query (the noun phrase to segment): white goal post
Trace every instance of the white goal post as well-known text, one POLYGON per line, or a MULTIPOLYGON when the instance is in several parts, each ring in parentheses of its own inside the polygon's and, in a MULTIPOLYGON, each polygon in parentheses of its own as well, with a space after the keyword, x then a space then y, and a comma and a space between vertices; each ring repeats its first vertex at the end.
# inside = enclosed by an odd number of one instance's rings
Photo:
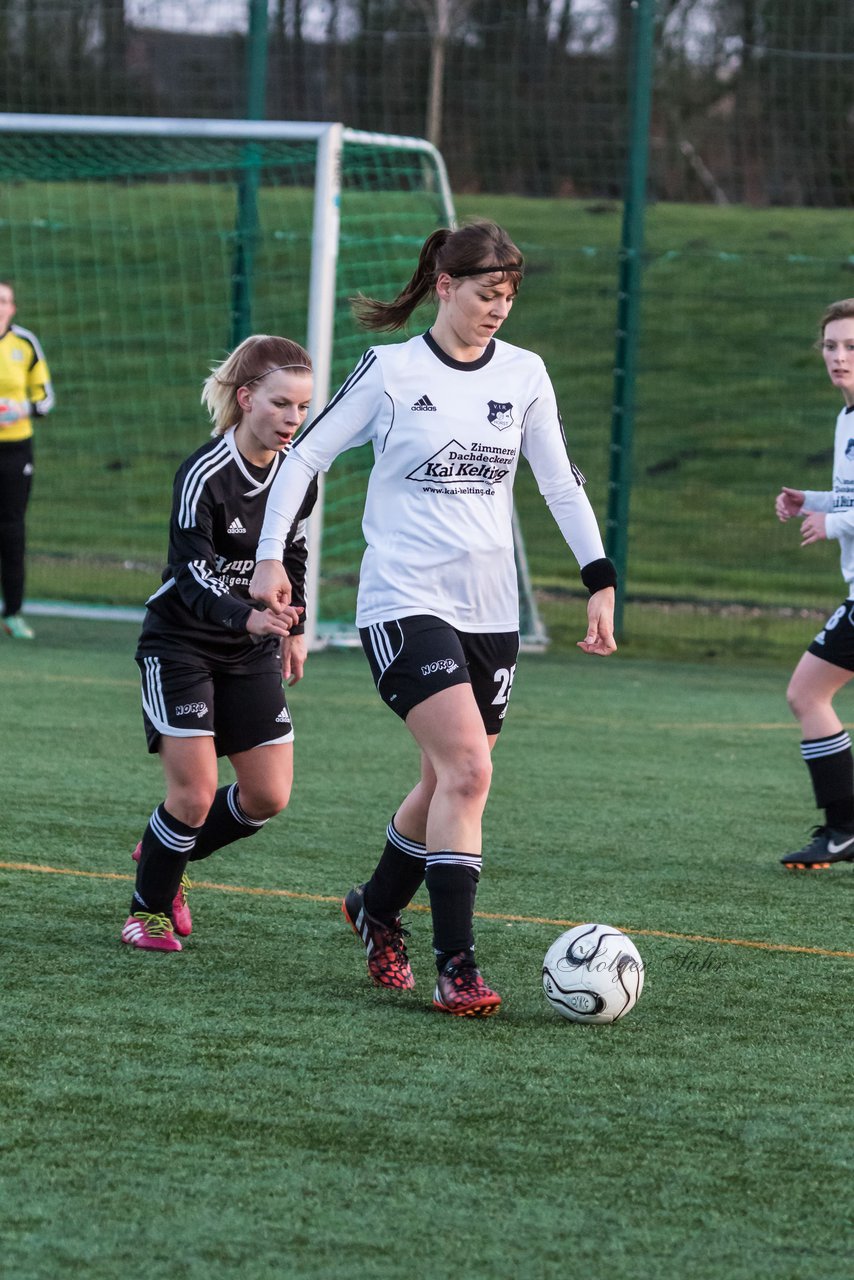
MULTIPOLYGON (((455 225, 456 216, 446 168, 440 152, 425 139, 355 130, 340 123, 22 114, 0 113, 0 167, 17 180, 15 148, 28 147, 26 164, 21 159, 21 182, 52 182, 67 150, 69 183, 95 162, 81 160, 81 154, 110 154, 96 174, 100 182, 110 181, 111 168, 136 182, 156 181, 161 173, 151 149, 188 149, 187 157, 170 165, 163 181, 165 200, 184 171, 188 187, 216 163, 217 148, 233 148, 236 166, 268 175, 288 167, 275 148, 314 149, 311 225, 298 232, 311 247, 307 304, 302 324, 315 369, 314 394, 310 414, 315 417, 354 362, 346 346, 362 339, 348 333, 346 343, 341 332, 349 292, 388 290, 388 281, 376 282, 377 262, 393 258, 397 288, 410 261, 414 265, 419 243, 438 225, 455 225), (342 214, 345 226, 343 245, 351 255, 356 245, 368 264, 354 280, 342 280, 342 214), (143 156, 136 178, 133 159, 138 149, 143 156), (418 203, 401 207, 416 187, 418 203), (39 172, 39 155, 44 155, 44 175, 39 172)), ((310 647, 356 642, 351 610, 338 604, 329 618, 323 605, 331 577, 326 564, 336 558, 336 548, 329 544, 326 492, 340 466, 337 462, 321 487, 321 496, 311 521, 308 594, 308 637, 310 647)), ((548 641, 536 607, 520 530, 514 520, 523 638, 528 647, 542 647, 548 641)), ((357 564, 349 563, 335 572, 351 586, 357 564)), ((195 336, 188 332, 188 346, 195 345, 195 336)), ((305 184, 305 176, 287 180, 305 184)), ((288 332, 298 333, 290 319, 288 332)), ((300 175, 310 172, 303 161, 300 175)))

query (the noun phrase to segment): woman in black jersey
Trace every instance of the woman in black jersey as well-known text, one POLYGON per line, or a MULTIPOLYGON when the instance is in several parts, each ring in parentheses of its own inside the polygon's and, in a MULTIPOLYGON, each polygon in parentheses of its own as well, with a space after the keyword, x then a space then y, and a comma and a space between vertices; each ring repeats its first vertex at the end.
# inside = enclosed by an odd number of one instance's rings
POLYGON ((316 484, 310 487, 288 534, 282 561, 295 588, 290 607, 276 612, 253 603, 248 590, 269 489, 288 446, 306 418, 312 390, 311 360, 301 345, 281 337, 258 335, 246 339, 205 381, 202 397, 214 424, 212 439, 185 460, 175 476, 167 563, 161 588, 149 598, 136 656, 141 673, 143 713, 149 751, 159 753, 166 778, 166 797, 153 812, 134 855, 138 867, 131 911, 120 936, 126 944, 142 949, 177 951, 193 926, 186 898, 186 866, 239 839, 253 835, 289 802, 293 773, 293 731, 284 688, 302 678, 305 657, 304 622, 306 559, 305 522, 316 500, 316 484), (218 789, 217 757, 229 756, 237 782, 218 789))

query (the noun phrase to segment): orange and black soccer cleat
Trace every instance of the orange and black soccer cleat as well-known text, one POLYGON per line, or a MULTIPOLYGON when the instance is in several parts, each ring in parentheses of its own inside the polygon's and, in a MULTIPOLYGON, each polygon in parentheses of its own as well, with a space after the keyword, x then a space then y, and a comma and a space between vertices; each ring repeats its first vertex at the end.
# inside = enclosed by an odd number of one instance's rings
POLYGON ((498 1012, 502 998, 485 983, 470 952, 461 952, 450 957, 439 973, 433 999, 434 1006, 442 1011, 461 1016, 486 1017, 498 1012))
POLYGON ((792 870, 821 870, 828 869, 835 863, 854 861, 854 832, 825 826, 818 826, 813 831, 811 840, 805 848, 787 855, 781 859, 782 865, 792 870))
POLYGON ((380 921, 367 912, 364 902, 364 884, 353 888, 344 898, 341 909, 345 918, 365 946, 368 971, 375 985, 401 990, 408 990, 414 987, 414 979, 408 958, 405 941, 408 934, 402 927, 399 916, 390 922, 380 921))

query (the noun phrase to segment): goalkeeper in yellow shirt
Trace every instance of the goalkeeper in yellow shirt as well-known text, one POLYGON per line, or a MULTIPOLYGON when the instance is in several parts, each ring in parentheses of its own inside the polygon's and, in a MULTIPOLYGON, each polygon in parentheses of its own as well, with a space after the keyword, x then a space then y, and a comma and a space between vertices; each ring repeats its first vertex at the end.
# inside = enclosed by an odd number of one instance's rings
POLYGON ((53 408, 54 400, 49 371, 39 341, 32 332, 12 322, 16 312, 14 287, 9 283, 0 280, 0 592, 4 598, 0 625, 5 633, 17 639, 33 639, 33 632, 20 613, 24 597, 25 518, 33 477, 33 419, 44 416, 53 408))

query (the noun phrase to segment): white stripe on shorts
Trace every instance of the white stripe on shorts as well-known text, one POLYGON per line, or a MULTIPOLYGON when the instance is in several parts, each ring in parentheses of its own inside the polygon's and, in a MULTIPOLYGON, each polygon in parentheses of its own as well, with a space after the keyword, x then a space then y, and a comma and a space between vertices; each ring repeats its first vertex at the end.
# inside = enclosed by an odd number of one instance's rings
POLYGON ((164 736, 184 737, 197 736, 214 736, 210 730, 204 729, 178 728, 168 723, 165 701, 163 696, 160 659, 152 656, 143 657, 144 673, 142 680, 142 703, 144 711, 157 731, 164 736))
POLYGON ((400 624, 396 622, 392 624, 379 623, 370 625, 368 629, 371 646, 379 669, 378 683, 387 670, 403 650, 403 633, 400 624), (393 638, 386 627, 394 626, 397 630, 397 647, 395 650, 393 638))

